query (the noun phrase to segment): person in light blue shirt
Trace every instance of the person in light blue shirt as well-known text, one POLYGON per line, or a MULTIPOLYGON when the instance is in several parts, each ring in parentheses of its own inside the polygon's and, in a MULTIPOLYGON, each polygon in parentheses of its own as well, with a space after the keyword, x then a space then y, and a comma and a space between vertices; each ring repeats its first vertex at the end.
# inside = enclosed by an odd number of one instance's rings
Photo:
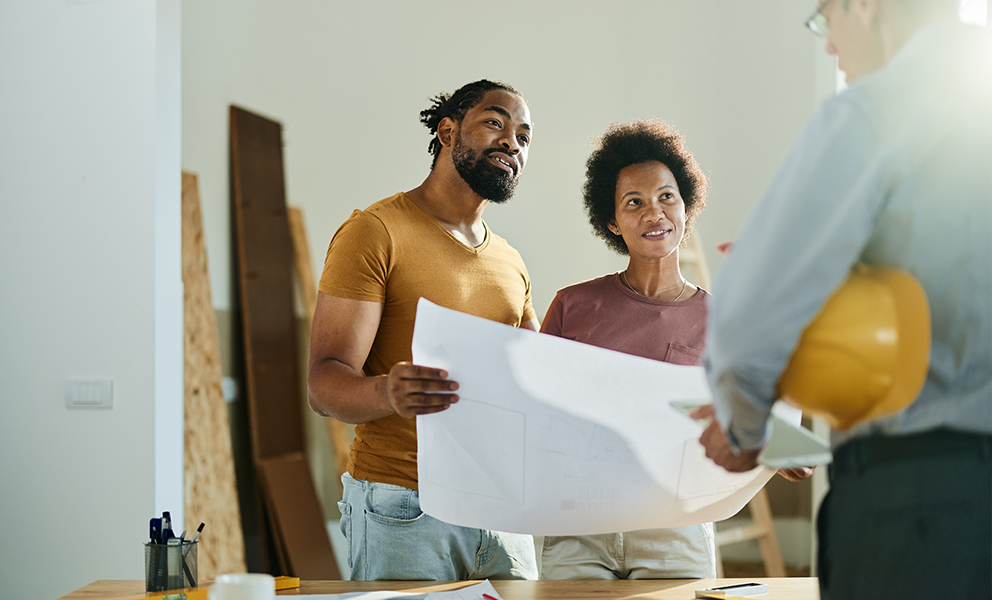
POLYGON ((913 274, 925 290, 932 318, 930 365, 919 397, 900 413, 833 434, 834 461, 830 468, 831 488, 818 515, 820 588, 823 600, 869 598, 992 598, 992 217, 992 51, 986 30, 958 22, 956 0, 823 0, 807 25, 827 38, 827 52, 836 55, 851 87, 823 104, 806 127, 750 215, 714 283, 704 363, 713 392, 716 418, 700 437, 709 457, 732 472, 751 469, 769 434, 768 418, 778 381, 803 330, 857 263, 897 268, 913 274))

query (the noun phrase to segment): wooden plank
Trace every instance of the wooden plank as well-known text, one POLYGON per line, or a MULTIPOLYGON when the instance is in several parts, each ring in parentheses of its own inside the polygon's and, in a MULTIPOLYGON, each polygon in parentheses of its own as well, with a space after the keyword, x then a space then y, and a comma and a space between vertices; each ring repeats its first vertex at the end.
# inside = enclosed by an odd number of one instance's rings
POLYGON ((236 484, 227 406, 222 391, 222 371, 217 325, 211 297, 197 177, 185 171, 182 175, 182 279, 184 287, 184 433, 185 525, 190 536, 201 521, 207 525, 198 541, 198 580, 211 580, 218 574, 246 571, 244 543, 236 484))
POLYGON ((232 106, 230 128, 231 140, 232 196, 238 264, 238 276, 245 358, 246 383, 254 457, 259 458, 303 450, 303 433, 301 419, 297 409, 300 396, 294 302, 292 291, 293 261, 285 201, 281 129, 281 124, 232 106))
POLYGON ((305 453, 300 452, 262 459, 258 466, 260 475, 263 482, 275 529, 280 535, 286 563, 294 576, 304 579, 341 579, 333 551, 329 543, 321 509, 319 504, 305 453), (292 498, 293 502, 285 501, 285 498, 292 498), (313 525, 319 523, 319 528, 313 525))
MULTIPOLYGON (((301 295, 304 299, 308 330, 309 330, 315 310, 317 291, 302 210, 298 207, 289 206, 288 213, 291 235, 293 241, 296 270, 301 295)), ((327 434, 333 450, 337 477, 340 478, 347 469, 350 451, 350 442, 352 435, 352 427, 344 422, 325 416, 324 421, 327 434)))
POLYGON ((300 287, 300 291, 305 303, 305 310, 309 320, 311 321, 315 310, 317 289, 316 282, 312 269, 311 259, 302 211, 299 207, 289 206, 287 210, 290 232, 293 245, 296 270, 300 287))
POLYGON ((280 561, 281 574, 320 579, 337 579, 339 575, 305 454, 293 284, 293 251, 285 200, 281 124, 231 105, 230 114, 232 205, 234 215, 240 301, 245 358, 246 386, 253 456, 280 561), (294 457, 287 475, 277 477, 266 467, 287 456, 294 457))

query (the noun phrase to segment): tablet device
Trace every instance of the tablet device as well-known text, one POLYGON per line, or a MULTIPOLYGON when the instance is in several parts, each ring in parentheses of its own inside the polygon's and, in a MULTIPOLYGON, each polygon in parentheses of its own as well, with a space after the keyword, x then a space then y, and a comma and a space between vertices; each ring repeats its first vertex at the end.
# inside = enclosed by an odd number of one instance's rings
POLYGON ((800 425, 795 425, 781 418, 773 413, 771 424, 772 428, 768 443, 759 455, 758 462, 770 468, 777 470, 828 464, 832 459, 831 451, 828 443, 800 425))

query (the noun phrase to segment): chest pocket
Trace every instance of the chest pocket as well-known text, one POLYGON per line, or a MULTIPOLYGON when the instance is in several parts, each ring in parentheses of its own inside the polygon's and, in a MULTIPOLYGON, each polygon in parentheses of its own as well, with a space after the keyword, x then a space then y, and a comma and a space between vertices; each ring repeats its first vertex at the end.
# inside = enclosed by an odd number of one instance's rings
POLYGON ((686 366, 698 366, 702 364, 702 360, 703 350, 678 344, 670 343, 663 362, 686 366))

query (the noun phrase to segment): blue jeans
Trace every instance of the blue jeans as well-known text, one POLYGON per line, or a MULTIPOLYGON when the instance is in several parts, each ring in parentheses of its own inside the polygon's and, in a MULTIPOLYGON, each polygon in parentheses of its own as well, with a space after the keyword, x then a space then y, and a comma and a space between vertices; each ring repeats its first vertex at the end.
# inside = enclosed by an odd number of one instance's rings
POLYGON ((342 514, 340 527, 349 545, 348 563, 352 580, 426 580, 537 579, 538 574, 533 539, 530 535, 512 534, 450 525, 423 513, 420 508, 418 491, 400 486, 354 479, 347 472, 342 476, 343 500, 337 504, 342 514))

